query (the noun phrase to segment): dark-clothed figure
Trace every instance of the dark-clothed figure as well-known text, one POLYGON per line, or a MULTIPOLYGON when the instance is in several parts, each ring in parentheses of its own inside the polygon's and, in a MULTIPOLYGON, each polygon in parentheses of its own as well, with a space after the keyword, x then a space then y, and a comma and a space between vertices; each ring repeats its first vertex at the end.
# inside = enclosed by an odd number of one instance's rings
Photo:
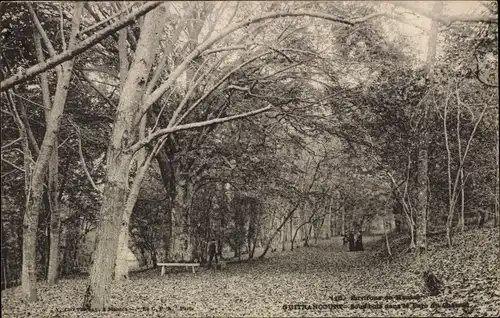
POLYGON ((358 231, 356 235, 355 244, 355 250, 357 251, 361 251, 365 250, 363 248, 362 239, 362 235, 360 231, 358 231))
POLYGON ((349 251, 354 251, 355 249, 355 244, 354 244, 355 242, 354 235, 352 231, 349 231, 348 237, 349 245, 349 251))
POLYGON ((209 257, 209 263, 208 267, 211 268, 212 266, 212 261, 215 256, 215 258, 216 266, 218 263, 218 256, 217 254, 218 250, 217 241, 216 239, 212 239, 208 242, 207 249, 207 253, 209 257))
POLYGON ((346 244, 347 244, 349 240, 348 241, 348 237, 347 234, 343 233, 342 236, 343 248, 345 245, 346 244))

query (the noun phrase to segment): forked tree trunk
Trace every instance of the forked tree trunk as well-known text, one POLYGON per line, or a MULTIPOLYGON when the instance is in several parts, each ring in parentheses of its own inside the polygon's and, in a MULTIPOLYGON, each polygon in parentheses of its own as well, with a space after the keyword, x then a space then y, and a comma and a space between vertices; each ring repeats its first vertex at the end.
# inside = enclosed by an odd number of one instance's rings
MULTIPOLYGON (((32 176, 30 182, 31 192, 26 201, 26 208, 23 221, 23 255, 22 278, 22 286, 23 292, 28 301, 37 301, 36 282, 36 238, 38 219, 42 201, 43 191, 43 181, 48 168, 52 152, 57 140, 57 135, 59 128, 59 122, 63 113, 72 72, 73 64, 73 60, 62 63, 62 75, 58 78, 55 97, 38 157, 34 167, 32 176)), ((78 2, 75 6, 73 23, 70 41, 69 42, 69 50, 74 46, 80 23, 80 16, 83 4, 78 2)))
MULTIPOLYGON (((60 233, 59 208, 59 196, 58 173, 58 143, 56 139, 49 163, 48 172, 48 187, 47 191, 48 209, 50 212, 50 239, 47 276, 48 284, 51 285, 56 283, 58 274, 58 261, 60 233)), ((40 76, 40 81, 42 93, 43 104, 45 108, 45 117, 46 125, 48 125, 50 120, 50 112, 52 105, 48 81, 47 73, 43 72, 40 76)), ((37 55, 38 62, 43 63, 45 60, 41 40, 41 36, 37 31, 34 35, 34 39, 37 55)), ((32 135, 29 126, 25 110, 22 114, 25 118, 28 131, 28 136, 32 135)), ((62 68, 57 68, 57 75, 62 77, 62 68)), ((37 143, 33 136, 33 144, 37 143)), ((33 148, 39 148, 35 144, 33 148)))
POLYGON ((135 124, 142 101, 147 79, 150 72, 165 20, 166 8, 164 4, 151 12, 147 14, 143 25, 134 58, 123 89, 117 109, 115 121, 107 154, 106 175, 106 182, 104 187, 103 200, 98 219, 97 242, 92 266, 83 304, 83 309, 101 310, 106 309, 109 305, 108 301, 115 265, 120 230, 123 219, 123 213, 129 194, 128 184, 130 163, 132 159, 132 154, 124 151, 135 142, 136 130, 135 124))
MULTIPOLYGON (((129 244, 128 246, 129 238, 129 228, 130 218, 133 212, 133 210, 139 196, 141 185, 148 168, 153 155, 153 152, 146 160, 144 157, 144 153, 139 153, 139 159, 135 158, 135 162, 138 166, 138 170, 134 178, 132 186, 130 190, 122 217, 122 221, 118 241, 117 257, 115 267, 115 280, 124 280, 128 279, 129 268, 128 266, 129 244)), ((139 151, 145 150, 143 148, 139 151)), ((141 134, 139 134, 140 138, 141 134)))

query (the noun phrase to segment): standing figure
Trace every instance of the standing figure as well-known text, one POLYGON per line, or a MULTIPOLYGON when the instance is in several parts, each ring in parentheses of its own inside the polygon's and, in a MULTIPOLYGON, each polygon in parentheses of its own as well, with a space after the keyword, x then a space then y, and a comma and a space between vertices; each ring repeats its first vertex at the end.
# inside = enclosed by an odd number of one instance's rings
POLYGON ((347 234, 343 233, 342 236, 343 248, 347 242, 348 244, 349 239, 348 241, 348 237, 347 234))
POLYGON ((218 248, 218 243, 216 239, 214 238, 213 238, 208 242, 207 249, 207 253, 209 257, 209 263, 208 267, 211 268, 212 266, 212 261, 215 256, 216 267, 218 264, 218 254, 217 256, 218 248))
POLYGON ((355 242, 354 235, 352 231, 349 231, 348 237, 349 245, 349 251, 354 251, 355 249, 355 244, 354 244, 355 242))
POLYGON ((356 235, 355 246, 355 250, 357 251, 361 251, 365 250, 363 248, 362 239, 362 235, 360 231, 358 231, 356 235))

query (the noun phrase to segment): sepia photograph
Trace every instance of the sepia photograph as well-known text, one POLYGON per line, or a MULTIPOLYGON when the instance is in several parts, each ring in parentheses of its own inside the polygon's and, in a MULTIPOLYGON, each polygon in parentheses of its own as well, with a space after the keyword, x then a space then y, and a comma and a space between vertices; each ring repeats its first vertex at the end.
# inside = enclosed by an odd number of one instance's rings
POLYGON ((499 105, 498 74, 498 1, 0 1, 1 211, 1 317, 500 317, 499 105))

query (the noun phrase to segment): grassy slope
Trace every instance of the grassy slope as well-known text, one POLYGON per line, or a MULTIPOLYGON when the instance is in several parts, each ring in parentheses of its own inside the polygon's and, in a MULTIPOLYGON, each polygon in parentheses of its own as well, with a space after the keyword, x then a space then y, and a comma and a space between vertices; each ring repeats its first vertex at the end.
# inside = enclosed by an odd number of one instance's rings
MULTIPOLYGON (((344 251, 338 237, 331 241, 321 241, 318 246, 271 254, 263 261, 239 264, 230 264, 224 271, 202 270, 196 274, 188 272, 159 276, 159 270, 139 273, 128 282, 113 286, 111 306, 122 309, 118 312, 96 313, 80 312, 75 309, 80 307, 85 287, 85 279, 62 280, 56 287, 41 283, 39 289, 40 301, 29 306, 20 299, 20 288, 15 288, 2 292, 2 316, 7 317, 25 317, 29 315, 39 317, 76 317, 199 316, 414 316, 499 316, 500 298, 493 293, 499 286, 497 258, 499 250, 498 229, 471 230, 455 237, 455 246, 451 249, 444 248, 445 241, 443 236, 431 236, 428 256, 417 261, 413 255, 404 253, 409 243, 405 237, 390 237, 394 255, 390 261, 387 259, 384 240, 370 242, 370 238, 366 238, 366 251, 353 253, 344 251), (350 309, 351 305, 376 304, 378 301, 352 301, 349 296, 422 295, 421 264, 430 268, 445 282, 445 293, 436 297, 425 297, 419 300, 422 304, 469 301, 469 308, 445 308, 405 309, 350 309), (283 310, 283 304, 344 304, 344 309, 283 310), (331 297, 346 296, 346 301, 333 301, 331 297)), ((399 304, 412 302, 406 301, 385 300, 377 303, 390 304, 399 304)))

